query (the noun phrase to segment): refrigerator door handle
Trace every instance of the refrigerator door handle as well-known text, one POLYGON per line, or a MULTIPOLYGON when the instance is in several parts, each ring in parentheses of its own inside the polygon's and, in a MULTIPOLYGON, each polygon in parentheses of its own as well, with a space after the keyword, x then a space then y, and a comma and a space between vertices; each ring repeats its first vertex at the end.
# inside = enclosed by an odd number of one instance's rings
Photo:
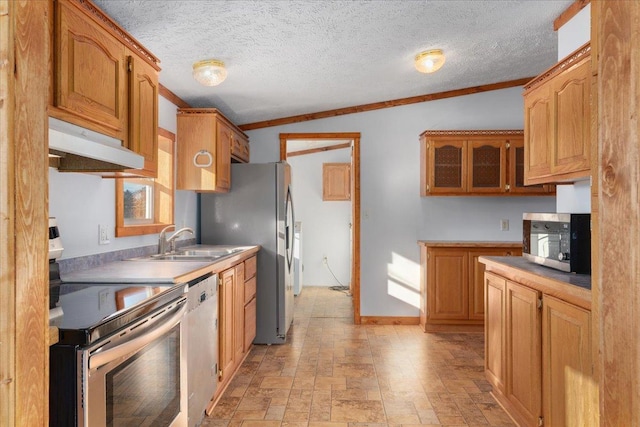
POLYGON ((292 197, 291 189, 289 186, 287 189, 287 196, 285 218, 285 230, 286 254, 288 266, 289 270, 291 270, 293 263, 293 252, 294 254, 293 245, 295 244, 292 231, 295 222, 294 209, 292 197))

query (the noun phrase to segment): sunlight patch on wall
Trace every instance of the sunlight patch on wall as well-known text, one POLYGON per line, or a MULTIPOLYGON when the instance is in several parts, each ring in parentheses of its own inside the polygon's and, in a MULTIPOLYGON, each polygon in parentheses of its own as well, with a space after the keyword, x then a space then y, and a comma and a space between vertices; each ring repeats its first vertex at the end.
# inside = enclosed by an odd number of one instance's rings
POLYGON ((387 288, 388 295, 398 299, 417 308, 420 308, 420 264, 392 252, 392 261, 387 266, 388 281, 387 288))

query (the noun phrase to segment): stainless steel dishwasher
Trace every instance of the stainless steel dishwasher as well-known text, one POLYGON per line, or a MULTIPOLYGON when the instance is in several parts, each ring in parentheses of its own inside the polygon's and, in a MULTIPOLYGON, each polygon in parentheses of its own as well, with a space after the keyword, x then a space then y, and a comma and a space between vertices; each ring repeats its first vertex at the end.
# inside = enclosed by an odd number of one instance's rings
POLYGON ((189 427, 199 426, 203 419, 206 407, 216 391, 218 380, 217 374, 218 368, 218 329, 217 325, 218 311, 217 291, 218 287, 218 276, 214 275, 204 276, 189 283, 189 288, 187 302, 187 357, 188 423, 189 427))

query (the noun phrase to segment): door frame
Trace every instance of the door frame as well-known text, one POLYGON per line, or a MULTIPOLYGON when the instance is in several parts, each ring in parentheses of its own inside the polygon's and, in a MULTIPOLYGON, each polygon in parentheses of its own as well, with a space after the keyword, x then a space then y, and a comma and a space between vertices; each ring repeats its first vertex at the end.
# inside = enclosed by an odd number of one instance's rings
POLYGON ((279 133, 280 145, 280 160, 287 160, 287 141, 299 139, 324 141, 329 140, 343 140, 348 139, 353 141, 353 148, 351 160, 351 169, 352 219, 351 236, 353 243, 351 249, 352 253, 351 256, 353 261, 351 267, 351 284, 352 300, 354 316, 354 324, 361 324, 360 303, 360 132, 355 133, 279 133))

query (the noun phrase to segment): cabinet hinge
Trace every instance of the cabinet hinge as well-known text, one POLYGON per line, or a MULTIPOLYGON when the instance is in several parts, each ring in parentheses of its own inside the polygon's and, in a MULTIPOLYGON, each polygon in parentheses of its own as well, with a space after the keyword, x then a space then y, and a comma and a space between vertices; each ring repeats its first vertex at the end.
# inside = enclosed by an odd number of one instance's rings
POLYGON ((539 298, 537 302, 537 307, 540 311, 541 308, 542 310, 543 302, 542 298, 539 298))
POLYGON ((505 190, 508 191, 510 191, 510 184, 506 184, 505 186, 505 190))
POLYGON ((542 416, 541 415, 538 419, 538 427, 542 427, 544 424, 544 420, 542 416))
POLYGON ((428 184, 427 183, 426 188, 427 192, 430 192, 430 185, 428 184))
POLYGON ((506 148, 509 149, 510 148, 510 144, 508 141, 506 144, 506 148))
POLYGON ((218 378, 222 378, 223 374, 223 370, 218 370, 218 378))
POLYGON ((131 72, 132 71, 133 71, 132 61, 132 57, 128 57, 127 66, 127 71, 131 72))

